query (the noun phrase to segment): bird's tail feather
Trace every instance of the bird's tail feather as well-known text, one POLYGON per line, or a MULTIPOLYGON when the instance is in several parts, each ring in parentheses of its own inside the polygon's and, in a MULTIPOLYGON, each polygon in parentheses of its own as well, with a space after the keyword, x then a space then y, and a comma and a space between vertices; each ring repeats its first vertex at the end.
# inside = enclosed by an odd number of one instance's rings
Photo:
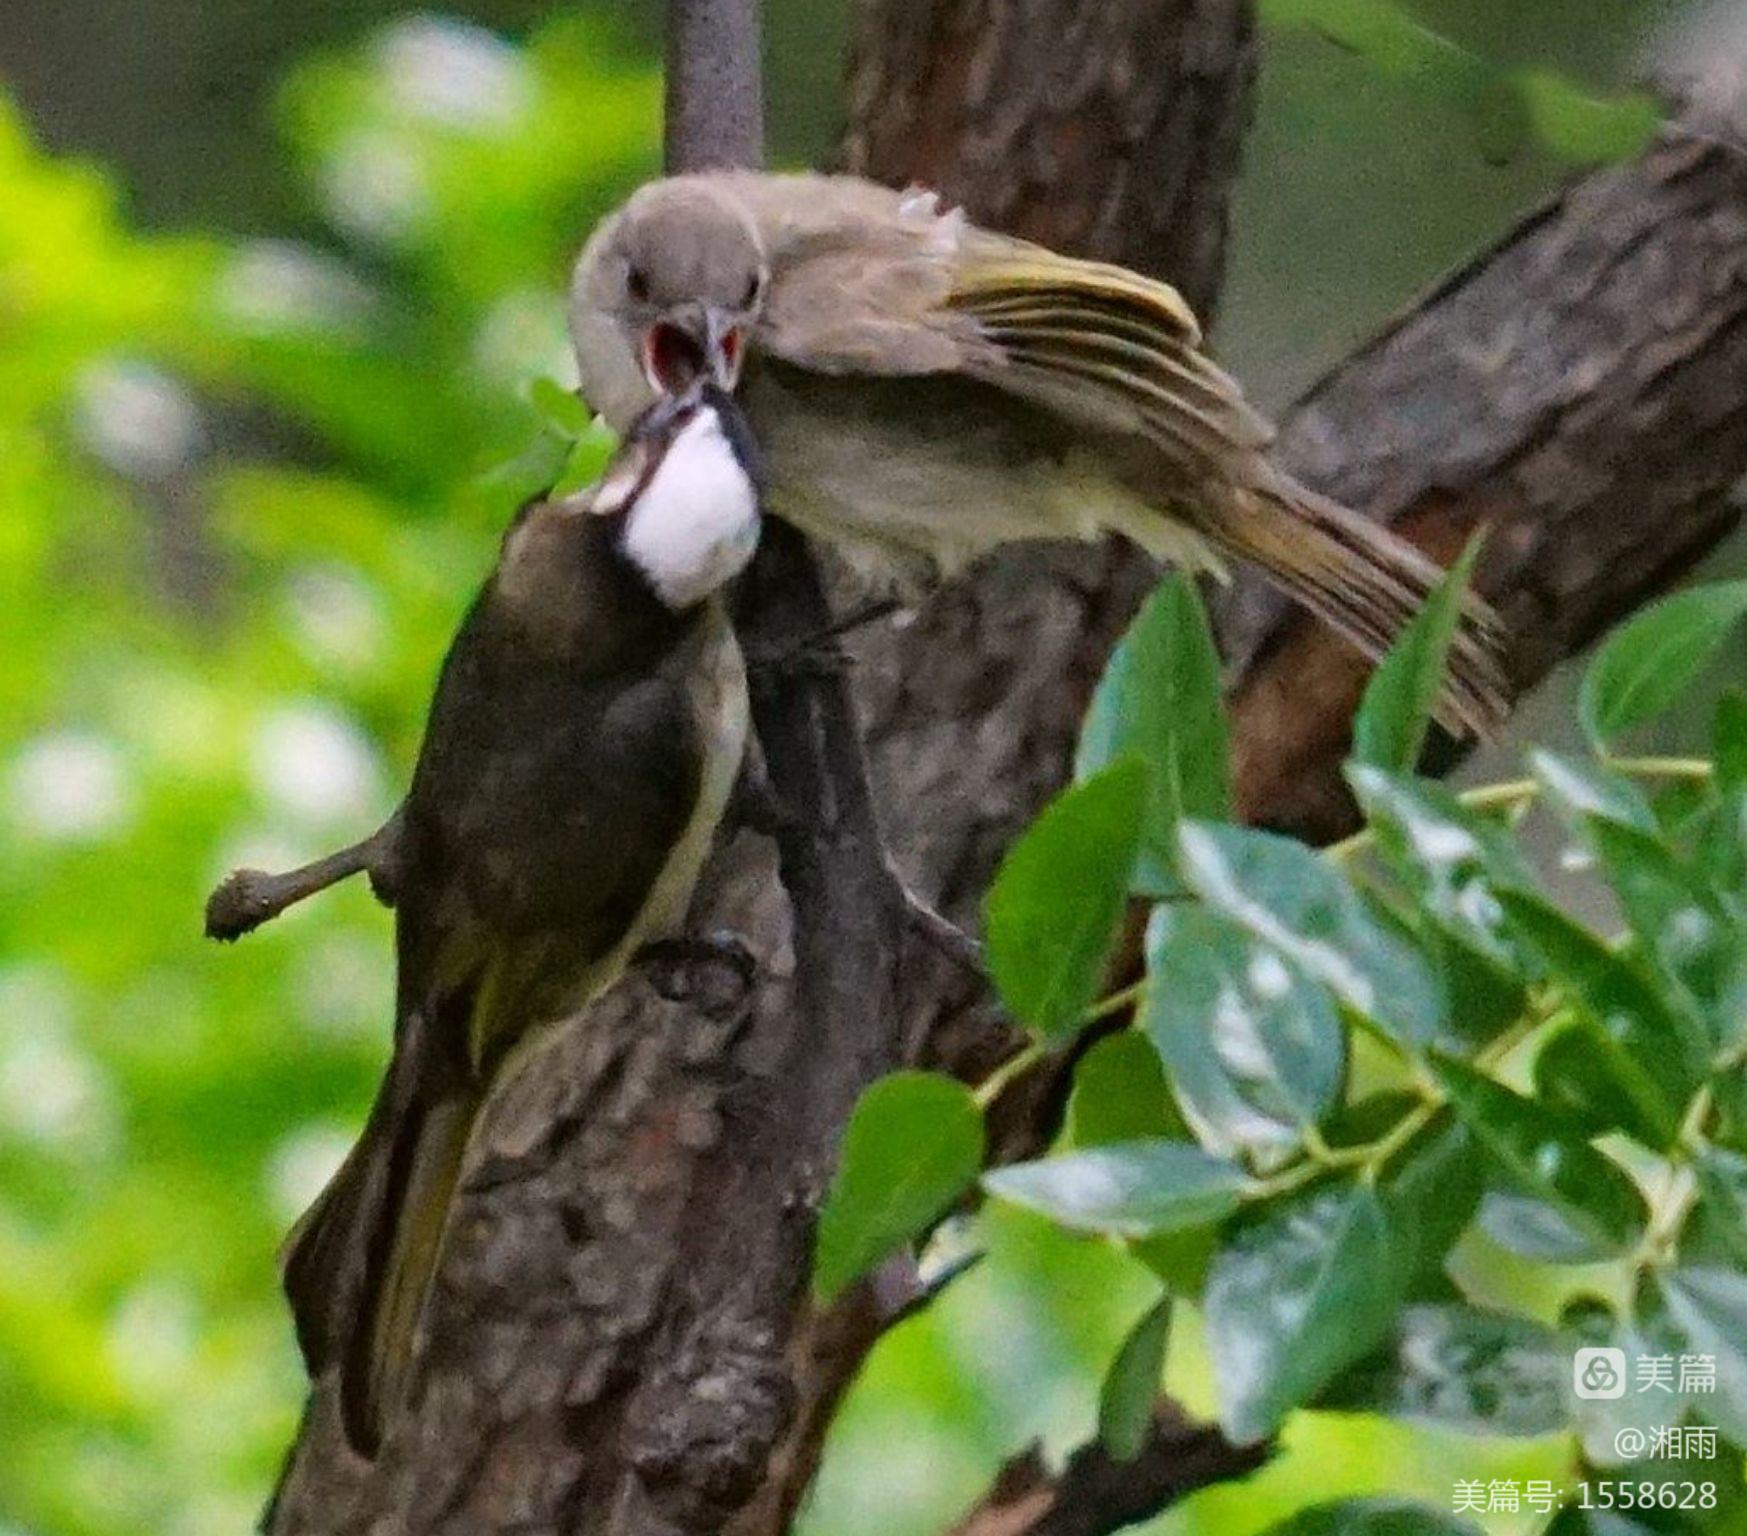
POLYGON ((342 1421, 348 1442, 363 1455, 373 1455, 379 1443, 384 1409, 403 1395, 420 1319, 435 1270, 460 1169, 479 1106, 477 1095, 462 1088, 431 1096, 414 1077, 418 1053, 402 1042, 358 1144, 289 1236, 282 1252, 282 1277, 311 1379, 338 1362, 342 1421))
MULTIPOLYGON (((1374 659, 1382 656, 1422 607, 1445 573, 1436 563, 1380 524, 1281 475, 1266 485, 1238 489, 1218 508, 1195 507, 1190 514, 1199 533, 1220 552, 1260 565, 1273 581, 1374 659)), ((1491 734, 1508 712, 1509 690, 1501 662, 1506 632, 1497 614, 1475 594, 1466 593, 1436 713, 1441 724, 1456 733, 1491 734)), ((1149 542, 1139 530, 1131 530, 1144 545, 1149 542)))

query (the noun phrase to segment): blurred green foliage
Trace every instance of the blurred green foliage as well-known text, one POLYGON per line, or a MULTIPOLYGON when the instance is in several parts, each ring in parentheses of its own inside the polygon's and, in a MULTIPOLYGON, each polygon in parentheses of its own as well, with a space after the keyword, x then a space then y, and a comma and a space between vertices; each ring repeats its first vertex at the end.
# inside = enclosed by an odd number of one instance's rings
MULTIPOLYGON (((328 895, 228 953, 199 940, 200 905, 213 881, 236 863, 292 863, 367 831, 398 797, 440 653, 514 504, 558 470, 574 427, 539 380, 570 377, 561 310, 565 271, 589 225, 657 162, 659 82, 651 55, 598 17, 560 21, 515 46, 463 25, 413 17, 292 73, 276 112, 305 242, 142 236, 103 174, 41 153, 18 115, 0 109, 0 941, 0 1531, 38 1536, 217 1536, 251 1528, 296 1421, 303 1385, 272 1266, 278 1240, 349 1142, 387 1053, 391 925, 360 888, 328 895)), ((1104 1369, 1158 1294, 1154 1271, 1129 1252, 1066 1235, 1041 1217, 998 1206, 978 1221, 988 1259, 884 1343, 846 1406, 806 1528, 820 1536, 920 1536, 939 1529, 1033 1436, 1058 1451, 1094 1432, 1104 1369)), ((1414 148, 1330 76, 1329 56, 1417 109, 1451 113, 1470 142, 1519 84, 1534 111, 1525 153, 1599 154, 1595 132, 1625 134, 1633 112, 1509 64, 1384 28, 1384 58, 1295 50, 1287 100, 1262 131, 1335 129, 1357 158, 1414 148)), ((1282 1458, 1248 1485, 1215 1491, 1159 1522, 1158 1530, 1242 1536, 1318 1500, 1387 1489, 1446 1499, 1453 1477, 1549 1476, 1558 1445, 1471 1440, 1369 1417, 1316 1413, 1289 1420, 1282 1458)), ((1181 1307, 1170 1327, 1170 1385, 1200 1412, 1213 1409, 1201 1321, 1181 1307)), ((1303 228, 1291 229, 1291 272, 1250 265, 1251 312, 1285 308, 1304 325, 1303 228)), ((1277 0, 1282 22, 1333 25, 1378 9, 1277 0)), ((1177 734, 1128 689, 1101 721, 1112 743, 1127 713, 1177 734)), ((1154 856, 1164 818, 1219 809, 1155 796, 1144 830, 1154 856)), ((1471 237, 1472 216, 1444 197, 1436 224, 1451 247, 1471 237)), ((1181 611, 1161 617, 1158 652, 1182 657, 1181 611)), ((1382 225, 1337 211, 1341 251, 1382 225)), ((1134 1118, 1084 1098, 1075 1124, 1134 1118)), ((1381 238, 1424 241, 1428 220, 1405 218, 1381 238)), ((1255 223, 1293 206, 1256 186, 1255 223)), ((1180 1134, 1160 1097, 1143 1134, 1180 1134)), ((804 36, 825 36, 840 13, 819 6, 804 36)), ((1111 1080, 1161 1083, 1125 1062, 1111 1080)))
POLYGON ((100 173, 43 158, 12 111, 0 121, 0 576, 0 1371, 0 1520, 34 1533, 230 1533, 250 1528, 295 1421, 302 1386, 272 1267, 279 1238, 346 1144, 385 1054, 392 982, 388 919, 351 890, 227 953, 198 939, 203 893, 232 864, 302 859, 368 829, 391 805, 407 771, 437 659, 514 504, 548 477, 561 442, 527 401, 533 380, 569 370, 560 295, 581 235, 657 157, 659 78, 598 24, 553 25, 520 50, 461 26, 410 19, 358 53, 307 65, 285 89, 280 114, 302 186, 336 232, 335 248, 136 236, 100 173))

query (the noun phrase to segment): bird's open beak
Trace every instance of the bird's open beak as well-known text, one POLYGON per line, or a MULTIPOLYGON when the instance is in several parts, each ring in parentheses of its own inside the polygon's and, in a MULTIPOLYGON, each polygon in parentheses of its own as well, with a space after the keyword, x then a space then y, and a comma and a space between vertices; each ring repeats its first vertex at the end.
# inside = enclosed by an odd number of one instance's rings
POLYGON ((737 386, 743 365, 743 333, 737 321, 712 310, 706 314, 706 359, 714 381, 726 393, 732 393, 737 386))
POLYGON ((743 334, 737 321, 712 309, 678 311, 657 322, 645 333, 642 362, 647 381, 656 392, 672 395, 681 394, 705 375, 730 394, 738 383, 743 361, 743 334))

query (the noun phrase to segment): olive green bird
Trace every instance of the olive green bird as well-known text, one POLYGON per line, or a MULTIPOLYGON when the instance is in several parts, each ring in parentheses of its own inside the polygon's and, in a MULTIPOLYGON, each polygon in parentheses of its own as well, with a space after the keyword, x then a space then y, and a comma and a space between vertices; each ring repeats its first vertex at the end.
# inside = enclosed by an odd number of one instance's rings
POLYGON ((607 988, 648 944, 673 936, 737 777, 750 725, 745 670, 720 594, 751 558, 760 528, 754 449, 731 401, 708 387, 659 403, 637 422, 602 482, 575 496, 537 500, 522 511, 444 663, 408 796, 389 823, 361 844, 284 876, 239 870, 208 903, 208 933, 233 939, 312 893, 363 870, 397 909, 398 986, 393 1056, 359 1142, 285 1243, 283 1279, 312 1379, 336 1367, 344 1433, 360 1454, 373 1454, 395 1405, 405 1398, 421 1323, 473 1129, 486 1102, 520 1055, 607 988))
MULTIPOLYGON (((1123 534, 1156 556, 1222 575, 1228 556, 1249 561, 1373 658, 1390 645, 1442 575, 1438 566, 1376 523, 1298 483, 1268 457, 1273 430, 1202 348, 1198 322, 1173 288, 1114 265, 1075 259, 979 228, 926 193, 898 193, 854 177, 715 172, 648 183, 594 232, 576 265, 570 314, 585 396, 613 427, 624 427, 653 397, 705 372, 739 394, 769 467, 768 508, 809 532, 903 569, 951 569, 1003 542, 1123 534)), ((1439 718, 1452 728, 1487 729, 1504 711, 1500 624, 1484 602, 1470 598, 1455 641, 1439 718)))

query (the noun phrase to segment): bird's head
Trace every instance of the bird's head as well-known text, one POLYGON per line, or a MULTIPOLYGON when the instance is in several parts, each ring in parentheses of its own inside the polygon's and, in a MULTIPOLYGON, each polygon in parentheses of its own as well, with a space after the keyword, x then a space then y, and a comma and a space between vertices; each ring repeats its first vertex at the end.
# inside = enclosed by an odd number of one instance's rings
POLYGON ((626 352, 650 393, 678 395, 702 378, 729 392, 739 383, 747 334, 760 316, 769 279, 768 261, 754 223, 729 190, 712 178, 690 176, 649 183, 596 232, 580 258, 574 281, 571 319, 581 363, 584 392, 612 420, 616 397, 626 395, 626 352))

